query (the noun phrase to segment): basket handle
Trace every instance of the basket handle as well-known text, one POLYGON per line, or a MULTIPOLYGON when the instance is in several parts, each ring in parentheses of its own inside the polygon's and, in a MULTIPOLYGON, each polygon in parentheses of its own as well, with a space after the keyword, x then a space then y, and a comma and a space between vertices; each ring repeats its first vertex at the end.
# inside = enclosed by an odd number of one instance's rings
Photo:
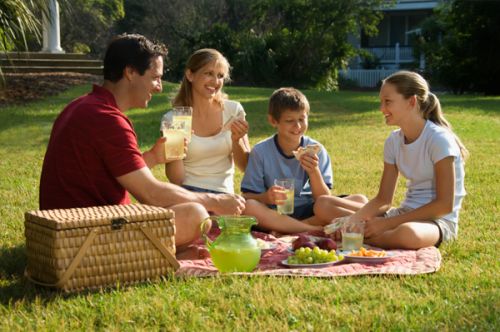
POLYGON ((163 255, 174 268, 174 269, 178 269, 180 266, 179 262, 177 260, 170 250, 167 249, 161 242, 147 227, 148 226, 141 226, 141 230, 146 236, 156 247, 163 255))
POLYGON ((27 268, 25 270, 25 277, 32 282, 39 285, 49 287, 53 287, 60 288, 67 282, 74 272, 80 263, 89 247, 96 236, 98 231, 97 229, 92 229, 89 233, 84 242, 80 248, 78 252, 61 278, 55 283, 51 284, 38 281, 32 278, 27 268))

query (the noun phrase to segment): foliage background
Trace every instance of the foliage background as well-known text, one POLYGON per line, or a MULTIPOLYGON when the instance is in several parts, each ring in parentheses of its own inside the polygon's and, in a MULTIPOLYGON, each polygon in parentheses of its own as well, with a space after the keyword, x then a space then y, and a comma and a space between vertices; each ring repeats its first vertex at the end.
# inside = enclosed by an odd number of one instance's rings
MULTIPOLYGON (((216 48, 226 55, 233 67, 233 81, 239 85, 280 86, 287 85, 336 91, 339 83, 338 70, 346 66, 349 60, 360 55, 365 65, 370 66, 370 60, 362 50, 357 50, 348 41, 349 34, 356 35, 362 30, 368 35, 376 34, 383 7, 395 4, 396 0, 287 0, 87 0, 59 0, 61 11, 61 34, 62 46, 66 51, 89 53, 94 57, 101 58, 111 36, 122 32, 139 33, 168 44, 170 51, 164 78, 170 81, 180 81, 187 58, 194 50, 204 47, 216 48)), ((417 58, 423 52, 427 65, 425 76, 435 83, 456 93, 478 92, 490 95, 500 95, 500 60, 500 0, 449 0, 442 1, 433 14, 422 26, 422 33, 418 38, 417 58)), ((0 50, 40 49, 40 20, 49 0, 5 0, 0 2, 0 50)))
POLYGON ((500 1, 477 1, 458 0, 446 2, 437 9, 435 15, 423 23, 423 35, 419 40, 419 50, 425 54, 428 76, 450 88, 455 93, 463 93, 468 91, 484 93, 488 95, 500 95, 500 89, 500 46, 500 1))

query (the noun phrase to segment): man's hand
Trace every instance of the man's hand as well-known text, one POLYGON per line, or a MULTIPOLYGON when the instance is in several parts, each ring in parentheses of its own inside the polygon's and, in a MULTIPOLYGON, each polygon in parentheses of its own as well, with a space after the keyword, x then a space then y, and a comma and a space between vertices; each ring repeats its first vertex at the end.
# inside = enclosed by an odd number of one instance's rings
POLYGON ((245 209, 245 200, 242 196, 234 194, 214 194, 213 199, 215 200, 214 204, 210 207, 210 211, 218 215, 240 215, 245 209))
POLYGON ((165 156, 165 148, 166 138, 164 137, 160 137, 155 143, 153 147, 143 153, 143 157, 148 167, 148 168, 152 169, 154 167, 159 164, 164 164, 167 162, 165 156))

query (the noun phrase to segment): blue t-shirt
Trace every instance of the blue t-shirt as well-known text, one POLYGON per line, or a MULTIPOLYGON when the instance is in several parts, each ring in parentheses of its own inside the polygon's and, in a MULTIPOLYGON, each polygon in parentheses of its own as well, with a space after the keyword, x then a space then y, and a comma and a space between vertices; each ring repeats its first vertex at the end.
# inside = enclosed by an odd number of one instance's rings
MULTIPOLYGON (((277 134, 257 143, 251 151, 248 163, 241 185, 241 192, 258 193, 266 192, 269 188, 273 186, 275 179, 291 178, 295 178, 295 207, 314 204, 308 174, 301 166, 299 161, 293 156, 286 156, 282 151, 277 142, 277 134)), ((320 143, 306 136, 302 136, 300 145, 304 147, 311 144, 319 144, 321 148, 318 154, 319 162, 319 168, 326 185, 331 189, 333 181, 333 174, 331 165, 331 161, 326 150, 320 143)))

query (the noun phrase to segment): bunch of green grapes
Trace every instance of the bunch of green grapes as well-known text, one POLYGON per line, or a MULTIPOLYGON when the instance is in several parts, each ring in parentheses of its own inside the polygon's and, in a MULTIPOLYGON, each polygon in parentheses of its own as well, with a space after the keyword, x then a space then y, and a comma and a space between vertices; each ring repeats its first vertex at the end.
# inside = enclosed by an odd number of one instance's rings
POLYGON ((343 259, 343 255, 337 255, 335 250, 328 251, 315 247, 312 249, 308 247, 301 247, 295 251, 295 255, 288 257, 288 264, 314 264, 332 262, 337 261, 343 259))

